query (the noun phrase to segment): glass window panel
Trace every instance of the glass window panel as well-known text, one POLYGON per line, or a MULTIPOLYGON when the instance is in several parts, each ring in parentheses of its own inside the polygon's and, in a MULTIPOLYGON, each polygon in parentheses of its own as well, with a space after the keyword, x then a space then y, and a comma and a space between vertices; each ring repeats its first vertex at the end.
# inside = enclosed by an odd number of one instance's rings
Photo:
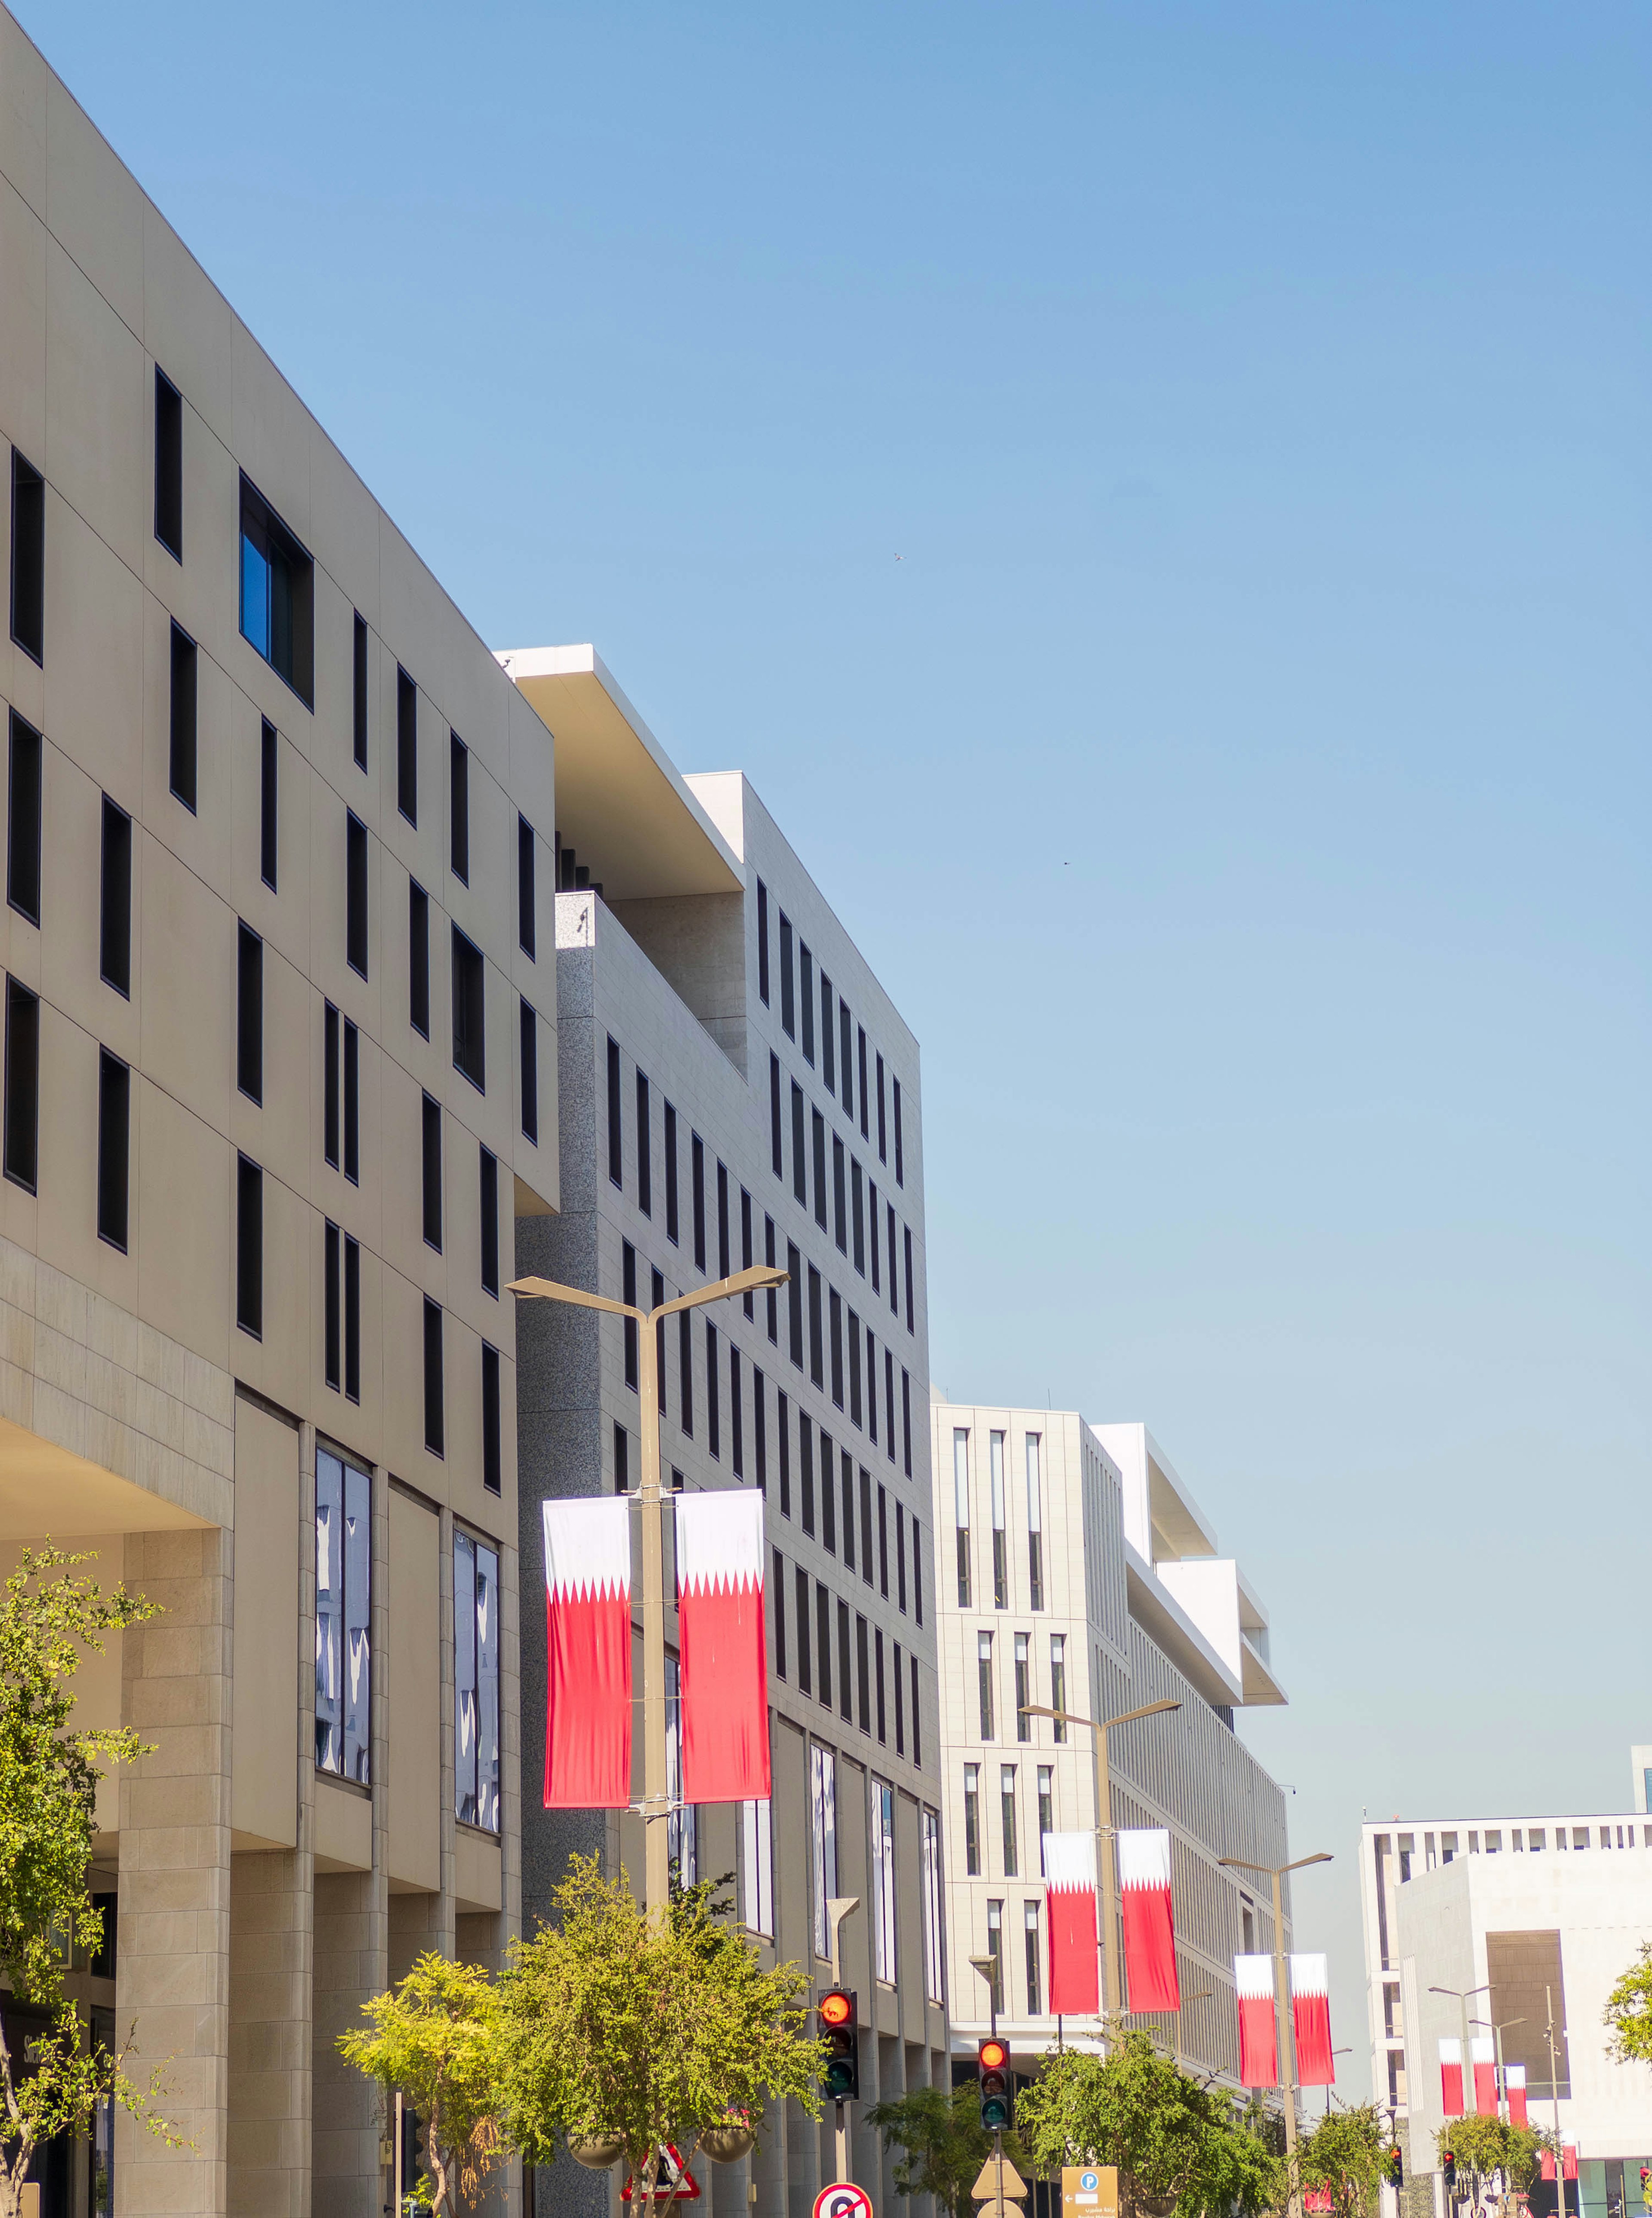
POLYGON ((479 1723, 477 1747, 478 1823, 486 1831, 498 1832, 500 1824, 499 1788, 500 1754, 498 1556, 494 1551, 479 1544, 476 1548, 476 1639, 478 1663, 479 1723))
POLYGON ((368 1783, 371 1775, 371 1659, 370 1602, 372 1539, 371 1483, 368 1474, 348 1464, 344 1468, 344 1535, 343 1539, 345 1670, 343 1734, 343 1775, 361 1783, 368 1783))
POLYGON ((835 1786, 835 1758, 831 1751, 814 1744, 811 1750, 812 1822, 814 1849, 814 1944, 817 1955, 828 1959, 831 1952, 831 1924, 826 1904, 838 1894, 836 1843, 835 1786))
POLYGON ((478 1776, 478 1701, 475 1642, 476 1614, 476 1547, 467 1533, 454 1532, 455 1725, 455 1813, 461 1822, 477 1823, 478 1776))
POLYGON ((315 1760, 319 1768, 338 1774, 343 1769, 342 1645, 343 1641, 343 1477, 342 1462, 325 1452, 318 1452, 316 1464, 315 1548, 316 1614, 315 1760))

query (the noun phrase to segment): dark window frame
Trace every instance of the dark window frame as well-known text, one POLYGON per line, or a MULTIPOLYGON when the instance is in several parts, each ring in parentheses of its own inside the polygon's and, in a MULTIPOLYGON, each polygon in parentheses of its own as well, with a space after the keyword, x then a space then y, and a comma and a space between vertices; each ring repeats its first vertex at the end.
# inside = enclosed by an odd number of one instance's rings
POLYGON ((10 713, 8 765, 7 899, 9 907, 39 928, 42 909, 44 736, 14 709, 10 713))
POLYGON ((453 1067, 481 1093, 486 1094, 486 963, 481 949, 455 923, 451 927, 453 1067))
POLYGON ((197 813, 199 762, 198 727, 198 676, 199 652, 196 641, 173 619, 170 632, 169 753, 169 791, 193 815, 197 813))
POLYGON ((314 563, 311 554, 244 473, 241 474, 238 559, 239 629, 243 637, 311 710, 314 709, 314 563), (267 603, 264 636, 249 629, 249 548, 263 564, 267 573, 267 603))
POLYGON ((183 401, 180 391, 157 362, 154 368, 153 391, 153 535, 156 541, 182 565, 183 558, 183 401))
POLYGON ((97 1237, 124 1254, 129 1252, 131 1071, 127 1063, 100 1046, 99 1066, 96 1210, 97 1237))
POLYGON ((10 637, 39 667, 44 665, 45 486, 44 474, 14 447, 12 451, 11 490, 10 637))
POLYGON ((469 749, 458 734, 449 728, 449 850, 451 871, 461 884, 470 885, 469 749))

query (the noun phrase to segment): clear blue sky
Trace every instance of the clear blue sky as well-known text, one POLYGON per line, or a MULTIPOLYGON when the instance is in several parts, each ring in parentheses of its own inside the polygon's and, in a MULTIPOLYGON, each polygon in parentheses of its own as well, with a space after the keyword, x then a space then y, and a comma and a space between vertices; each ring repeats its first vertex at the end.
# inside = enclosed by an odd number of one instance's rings
POLYGON ((1630 1739, 1652 1737, 1648 1663, 1649 238, 1652 19, 1643 4, 1110 4, 747 6, 224 5, 22 0, 25 23, 475 622, 498 645, 591 639, 685 767, 748 769, 915 1026, 924 1047, 935 1374, 952 1392, 1148 1419, 1270 1602, 1292 1707, 1245 1730, 1295 1794, 1292 1844, 1339 1857, 1298 1894, 1300 1946, 1333 1943, 1336 2037, 1364 2077, 1352 1856, 1361 1811, 1622 1806, 1630 1739))

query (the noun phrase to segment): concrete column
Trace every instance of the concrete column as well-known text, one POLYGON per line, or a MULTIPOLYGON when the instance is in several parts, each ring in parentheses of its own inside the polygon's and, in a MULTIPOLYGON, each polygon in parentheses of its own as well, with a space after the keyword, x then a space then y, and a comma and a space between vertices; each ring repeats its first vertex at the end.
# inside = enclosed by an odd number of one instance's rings
POLYGON ((282 1850, 238 1854, 233 1857, 231 1890, 229 2101, 229 2209, 234 2218, 309 2218, 311 2162, 312 1868, 307 1852, 282 1850))
POLYGON ((117 2017, 122 2032, 135 2024, 139 2072, 166 2065, 165 2114, 193 2146, 171 2151, 121 2112, 116 2116, 115 2208, 120 2218, 152 2213, 224 2215, 227 2208, 231 1816, 230 1747, 231 1639, 226 1534, 212 1528, 127 1537, 125 1581, 161 1607, 164 1615, 127 1631, 122 1642, 122 1717, 154 1750, 120 1775, 120 1930, 117 1954, 117 2017))

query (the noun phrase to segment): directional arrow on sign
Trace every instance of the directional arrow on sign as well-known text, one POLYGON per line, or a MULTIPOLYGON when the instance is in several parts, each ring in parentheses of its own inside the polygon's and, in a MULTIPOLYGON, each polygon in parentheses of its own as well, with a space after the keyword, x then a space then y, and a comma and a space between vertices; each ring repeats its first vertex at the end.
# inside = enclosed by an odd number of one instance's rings
MULTIPOLYGON (((996 2202, 1000 2197, 1021 2202, 1028 2197, 1027 2187, 1009 2159, 994 2157, 987 2159, 971 2191, 973 2197, 978 2200, 989 2198, 996 2202)), ((983 2212, 977 2218, 987 2218, 983 2212)))

